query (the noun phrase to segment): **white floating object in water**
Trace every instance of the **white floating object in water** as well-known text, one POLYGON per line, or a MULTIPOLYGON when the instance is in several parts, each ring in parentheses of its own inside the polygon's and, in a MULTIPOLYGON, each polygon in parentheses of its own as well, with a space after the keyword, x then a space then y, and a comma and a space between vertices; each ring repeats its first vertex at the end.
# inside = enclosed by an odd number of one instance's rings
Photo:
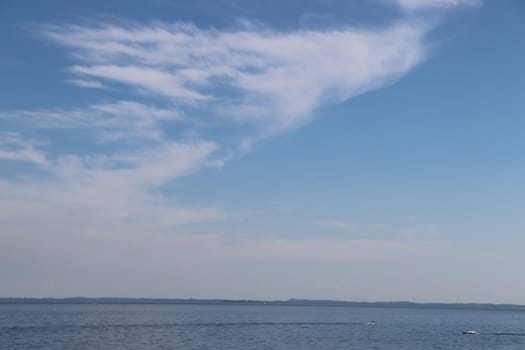
POLYGON ((464 329, 463 334, 468 335, 476 335, 479 333, 474 330, 465 330, 464 329))

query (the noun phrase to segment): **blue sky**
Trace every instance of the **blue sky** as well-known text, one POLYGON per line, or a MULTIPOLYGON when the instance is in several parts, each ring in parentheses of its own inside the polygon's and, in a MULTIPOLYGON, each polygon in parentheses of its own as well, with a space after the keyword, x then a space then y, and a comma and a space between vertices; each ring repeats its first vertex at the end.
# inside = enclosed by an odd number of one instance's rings
POLYGON ((523 91, 525 87, 525 5, 520 1, 437 0, 311 1, 114 1, 60 1, 36 2, 20 0, 0 2, 0 92, 0 280, 0 296, 112 296, 274 299, 313 298, 371 301, 382 300, 525 303, 522 273, 525 218, 523 91))

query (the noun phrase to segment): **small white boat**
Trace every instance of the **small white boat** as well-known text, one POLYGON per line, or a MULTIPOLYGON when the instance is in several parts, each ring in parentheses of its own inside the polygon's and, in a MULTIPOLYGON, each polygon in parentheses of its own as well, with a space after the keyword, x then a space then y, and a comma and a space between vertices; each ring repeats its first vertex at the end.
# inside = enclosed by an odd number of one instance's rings
POLYGON ((466 335, 476 335, 479 333, 474 330, 464 330, 462 333, 466 335))

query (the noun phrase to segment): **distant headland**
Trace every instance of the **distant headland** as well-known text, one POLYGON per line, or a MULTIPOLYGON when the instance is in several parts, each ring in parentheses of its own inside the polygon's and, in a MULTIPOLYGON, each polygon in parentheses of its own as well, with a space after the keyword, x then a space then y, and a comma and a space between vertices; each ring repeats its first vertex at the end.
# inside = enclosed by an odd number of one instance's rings
POLYGON ((525 311, 525 305, 507 304, 477 303, 420 303, 405 301, 369 302, 344 301, 336 300, 295 299, 281 300, 257 300, 213 299, 175 298, 137 298, 115 297, 98 297, 94 298, 86 297, 70 297, 66 298, 0 298, 0 304, 163 304, 186 305, 246 305, 291 306, 326 306, 349 307, 401 308, 436 308, 494 310, 508 310, 525 311))

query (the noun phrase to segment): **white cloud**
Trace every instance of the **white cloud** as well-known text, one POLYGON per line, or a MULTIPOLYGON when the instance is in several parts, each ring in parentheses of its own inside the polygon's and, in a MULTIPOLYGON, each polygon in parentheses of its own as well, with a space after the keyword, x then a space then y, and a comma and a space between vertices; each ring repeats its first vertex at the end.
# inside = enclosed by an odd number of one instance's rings
POLYGON ((416 11, 428 9, 448 9, 458 7, 478 7, 482 6, 483 2, 482 0, 395 0, 402 9, 409 11, 416 11))
POLYGON ((344 28, 322 31, 304 30, 281 32, 253 26, 237 30, 205 30, 186 24, 156 24, 146 26, 117 26, 111 25, 89 26, 49 27, 44 30, 46 36, 71 49, 78 62, 70 71, 82 79, 94 78, 130 86, 179 103, 192 103, 207 108, 206 113, 230 116, 233 121, 256 123, 262 136, 272 135, 302 124, 310 119, 314 110, 328 103, 336 103, 395 81, 425 58, 424 36, 428 28, 408 23, 400 23, 386 28, 370 29, 344 28))

